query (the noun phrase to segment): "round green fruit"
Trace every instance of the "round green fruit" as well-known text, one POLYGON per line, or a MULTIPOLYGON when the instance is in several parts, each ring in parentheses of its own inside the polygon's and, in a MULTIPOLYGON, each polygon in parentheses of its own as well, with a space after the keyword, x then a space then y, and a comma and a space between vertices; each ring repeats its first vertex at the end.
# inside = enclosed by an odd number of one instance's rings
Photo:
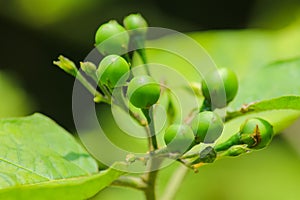
POLYGON ((266 147, 271 141, 274 134, 273 127, 270 123, 263 119, 259 118, 253 118, 246 120, 244 124, 243 123, 240 129, 240 141, 245 144, 247 144, 249 148, 258 149, 260 149, 266 147))
POLYGON ((236 74, 231 70, 227 68, 220 68, 209 73, 205 76, 202 82, 202 92, 205 98, 212 106, 213 107, 218 108, 222 108, 226 106, 229 102, 233 100, 237 93, 238 89, 238 80, 236 74))
POLYGON ((126 29, 128 30, 132 30, 133 32, 134 33, 144 35, 146 34, 148 25, 145 19, 139 14, 131 14, 124 18, 123 23, 126 29))
POLYGON ((127 80, 129 73, 129 69, 130 71, 129 65, 125 59, 118 55, 111 55, 107 56, 102 59, 96 72, 98 79, 102 85, 106 85, 110 88, 114 88, 119 80, 125 75, 127 80))
POLYGON ((137 76, 132 79, 128 85, 127 94, 129 100, 135 107, 140 108, 148 108, 157 102, 160 96, 160 86, 152 77, 145 75, 140 75, 142 76, 137 76))
POLYGON ((200 112, 193 120, 191 124, 195 137, 195 142, 198 143, 202 143, 200 142, 207 143, 212 143, 216 141, 219 138, 223 131, 223 122, 219 115, 213 112, 209 111, 203 111, 205 112, 200 112))
POLYGON ((167 147, 170 152, 176 152, 183 153, 189 150, 191 147, 193 143, 194 139, 194 135, 192 130, 189 126, 182 124, 173 124, 166 129, 164 136, 164 140, 167 147))
POLYGON ((120 25, 117 21, 113 20, 110 21, 100 26, 97 31, 95 35, 95 40, 96 46, 100 53, 104 55, 112 54, 116 54, 120 55, 125 54, 128 48, 129 40, 129 35, 125 28, 120 25))

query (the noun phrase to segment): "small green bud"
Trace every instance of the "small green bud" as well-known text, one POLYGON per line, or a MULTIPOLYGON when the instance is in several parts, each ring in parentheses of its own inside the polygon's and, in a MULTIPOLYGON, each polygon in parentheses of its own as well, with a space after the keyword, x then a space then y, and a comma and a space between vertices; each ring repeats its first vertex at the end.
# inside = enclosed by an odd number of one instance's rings
POLYGON ((194 136, 192 129, 188 126, 183 124, 173 124, 166 129, 164 136, 164 140, 167 147, 170 152, 176 152, 183 153, 189 150, 190 149, 192 144, 193 144, 194 136))
POLYGON ((144 35, 146 34, 148 25, 145 19, 139 14, 131 14, 124 18, 123 23, 126 29, 128 30, 132 30, 134 34, 140 35, 144 35))
POLYGON ((216 151, 211 147, 209 146, 204 149, 205 150, 200 151, 199 155, 199 159, 197 161, 198 163, 202 162, 200 163, 213 163, 215 160, 217 156, 217 155, 216 151))
POLYGON ((237 93, 238 89, 238 80, 236 74, 231 70, 227 68, 221 68, 211 72, 206 75, 204 80, 202 82, 202 92, 207 101, 214 107, 217 108, 222 108, 226 106, 229 102, 233 100, 237 93))
POLYGON ((95 39, 96 45, 100 53, 104 55, 113 54, 121 55, 127 52, 129 41, 129 35, 125 28, 120 25, 117 21, 113 20, 110 21, 100 26, 97 31, 95 35, 95 39))
POLYGON ((274 134, 273 128, 271 124, 265 120, 260 118, 251 118, 253 119, 249 119, 243 124, 242 125, 240 129, 240 139, 242 143, 247 144, 249 148, 258 149, 260 149, 266 147, 271 141, 274 134))
POLYGON ((126 80, 127 79, 129 75, 129 69, 130 71, 129 65, 125 59, 118 55, 111 55, 107 56, 102 59, 96 72, 98 78, 101 84, 108 86, 110 88, 114 88, 119 80, 125 75, 127 76, 126 80))
POLYGON ((127 95, 131 104, 138 108, 148 108, 157 102, 160 96, 160 85, 151 77, 146 75, 142 75, 140 76, 134 77, 130 82, 128 86, 127 95))
POLYGON ((80 67, 82 70, 83 71, 89 76, 96 80, 97 79, 96 76, 96 72, 97 68, 95 64, 91 62, 80 62, 80 67))
POLYGON ((54 61, 53 64, 56 65, 62 69, 66 72, 70 74, 75 77, 76 77, 76 76, 78 72, 78 70, 76 66, 72 61, 65 57, 61 55, 58 57, 59 61, 54 61))
POLYGON ((200 112, 193 120, 191 125, 195 136, 195 142, 198 143, 202 142, 205 143, 212 143, 216 141, 220 136, 222 134, 223 128, 223 122, 219 115, 213 112, 209 111, 203 111, 205 112, 200 112))

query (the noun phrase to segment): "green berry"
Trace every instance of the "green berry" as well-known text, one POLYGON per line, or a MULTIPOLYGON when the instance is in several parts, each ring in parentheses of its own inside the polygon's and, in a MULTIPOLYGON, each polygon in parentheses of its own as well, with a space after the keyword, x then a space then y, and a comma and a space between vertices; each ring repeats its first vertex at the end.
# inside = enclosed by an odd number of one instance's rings
POLYGON ((127 76, 126 79, 128 78, 129 74, 129 65, 125 59, 118 55, 110 55, 108 56, 107 56, 102 59, 96 72, 98 79, 99 80, 101 84, 105 85, 111 88, 115 87, 117 83, 124 75, 127 76))
POLYGON ((207 101, 214 107, 217 108, 221 108, 226 106, 229 102, 233 100, 237 93, 238 89, 238 80, 236 74, 231 70, 227 68, 222 68, 215 70, 207 74, 202 82, 202 92, 207 101))
POLYGON ((128 86, 127 95, 131 104, 138 108, 148 108, 157 102, 160 96, 160 85, 151 77, 146 75, 142 75, 140 76, 134 77, 130 82, 128 86))
POLYGON ((125 28, 120 25, 117 21, 113 20, 112 20, 107 23, 104 24, 99 27, 96 33, 95 38, 96 45, 100 53, 104 54, 102 55, 115 54, 121 55, 127 52, 129 40, 129 35, 125 28))
POLYGON ((223 122, 219 115, 213 112, 209 111, 203 111, 205 112, 200 112, 193 120, 191 125, 195 136, 195 142, 198 143, 202 142, 205 143, 212 143, 216 141, 220 136, 222 134, 223 128, 223 122))
POLYGON ((258 149, 260 149, 266 147, 271 141, 274 134, 272 125, 270 123, 263 119, 259 118, 251 118, 253 119, 249 119, 243 124, 242 125, 240 129, 240 139, 241 143, 247 144, 249 148, 258 149))
POLYGON ((123 23, 124 25, 127 30, 131 30, 136 34, 144 35, 146 34, 148 25, 145 19, 139 14, 131 14, 124 18, 123 23))
POLYGON ((240 148, 241 151, 248 148, 255 149, 260 149, 266 147, 271 141, 274 134, 273 128, 271 124, 265 120, 260 118, 252 118, 247 120, 240 126, 240 131, 232 136, 226 141, 215 146, 215 149, 217 152, 226 150, 237 145, 247 145, 246 148, 242 146, 236 148, 240 148))
POLYGON ((173 124, 166 129, 164 136, 164 140, 167 147, 170 152, 176 152, 183 153, 190 149, 192 144, 193 144, 194 136, 192 129, 188 126, 183 124, 173 124))

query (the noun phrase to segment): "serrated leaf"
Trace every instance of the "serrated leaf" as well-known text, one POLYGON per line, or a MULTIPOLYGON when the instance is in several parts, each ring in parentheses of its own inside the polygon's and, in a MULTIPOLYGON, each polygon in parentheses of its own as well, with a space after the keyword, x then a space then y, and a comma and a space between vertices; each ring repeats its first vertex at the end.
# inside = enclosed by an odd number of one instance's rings
POLYGON ((123 173, 112 169, 105 172, 99 173, 97 163, 88 153, 70 134, 50 119, 40 114, 35 114, 28 117, 4 119, 0 119, 0 199, 81 199, 85 199, 92 196, 109 184, 115 179, 123 173))

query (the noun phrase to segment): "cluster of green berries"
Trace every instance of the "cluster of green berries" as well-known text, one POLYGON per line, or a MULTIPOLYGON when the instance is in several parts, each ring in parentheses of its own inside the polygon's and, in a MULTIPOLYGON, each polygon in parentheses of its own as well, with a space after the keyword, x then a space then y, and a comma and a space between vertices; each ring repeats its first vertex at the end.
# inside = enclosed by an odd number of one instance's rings
MULTIPOLYGON (((136 40, 136 38, 141 39, 145 39, 146 34, 148 25, 145 19, 139 14, 131 14, 124 18, 123 22, 124 26, 120 25, 117 21, 113 20, 101 25, 98 29, 95 35, 95 44, 99 51, 104 55, 114 54, 121 55, 127 53, 130 40, 136 40)), ((139 42, 142 43, 142 41, 139 42)))
POLYGON ((213 108, 221 108, 226 106, 229 102, 233 100, 237 93, 238 87, 238 82, 237 77, 234 72, 229 69, 225 68, 221 68, 210 72, 206 75, 201 84, 202 86, 202 93, 205 99, 204 103, 205 109, 202 108, 198 114, 194 118, 189 126, 184 124, 176 125, 172 125, 167 129, 165 133, 164 138, 166 144, 170 150, 174 151, 175 150, 181 153, 187 151, 192 147, 197 144, 202 143, 213 143, 221 136, 224 127, 223 122, 221 118, 217 113, 213 112, 213 108), (176 145, 181 143, 177 141, 180 140, 186 145, 176 145))
POLYGON ((96 74, 99 81, 99 84, 111 90, 120 85, 116 85, 120 79, 126 80, 130 79, 128 84, 127 95, 131 104, 138 108, 147 109, 157 102, 160 96, 160 86, 153 78, 147 75, 143 75, 130 78, 130 64, 124 55, 127 53, 130 40, 137 43, 138 46, 144 42, 148 25, 145 19, 139 14, 132 14, 124 18, 123 22, 124 26, 120 25, 117 21, 113 20, 101 25, 96 32, 95 38, 96 46, 100 53, 105 56, 101 61, 96 71, 96 74))
MULTIPOLYGON (((175 124, 170 126, 166 131, 164 137, 165 142, 169 151, 183 153, 189 150, 195 145, 201 143, 213 143, 221 136, 224 127, 222 119, 214 112, 211 110, 218 108, 222 108, 232 101, 236 95, 238 90, 238 79, 234 72, 226 68, 220 68, 208 73, 202 81, 202 93, 205 99, 203 106, 189 125, 185 124, 175 124)), ((274 134, 272 125, 264 119, 258 118, 252 118, 247 120, 242 125, 239 132, 231 137, 226 142, 219 144, 215 147, 208 146, 199 153, 199 157, 195 162, 213 162, 219 152, 223 152, 223 155, 232 156, 236 156, 245 153, 251 149, 260 149, 266 147, 270 142, 274 134)))
POLYGON ((164 140, 166 144, 170 151, 174 151, 178 152, 183 153, 187 151, 195 145, 202 143, 214 143, 219 137, 222 133, 223 129, 223 122, 219 115, 211 111, 205 111, 197 114, 189 125, 185 124, 174 124, 167 128, 164 135, 164 140))
MULTIPOLYGON (((131 72, 131 58, 127 52, 129 49, 129 44, 134 46, 134 48, 139 54, 146 64, 144 45, 146 37, 148 24, 144 18, 139 14, 132 14, 124 18, 122 27, 117 21, 113 20, 101 25, 98 29, 95 35, 95 44, 97 49, 104 57, 100 62, 98 68, 89 62, 82 66, 82 70, 95 79, 104 95, 111 96, 113 90, 117 87, 123 87, 129 102, 134 106, 141 109, 144 114, 149 112, 150 108, 159 100, 161 92, 161 87, 150 75, 149 70, 147 75, 134 76, 131 72), (120 85, 120 80, 124 80, 120 85)), ((189 123, 172 124, 165 130, 164 137, 164 141, 169 152, 182 154, 188 151, 194 146, 201 143, 208 144, 215 143, 222 133, 224 128, 224 124, 222 119, 214 110, 218 108, 224 108, 234 99, 238 91, 238 80, 236 74, 231 70, 227 68, 218 68, 206 74, 201 83, 201 89, 204 100, 203 105, 198 112, 189 123)), ((200 151, 198 158, 195 162, 203 162, 208 163, 214 161, 220 152, 224 155, 236 156, 246 152, 250 149, 259 149, 263 148, 269 144, 273 136, 273 127, 266 120, 259 118, 252 118, 245 121, 240 128, 239 132, 235 134, 225 142, 217 145, 215 147, 207 146, 204 150, 200 151)), ((61 59, 60 63, 57 64, 76 77, 77 71, 75 65, 66 65, 70 62, 66 59, 61 59)), ((148 121, 148 126, 150 121, 150 117, 145 115, 148 121)))
POLYGON ((263 148, 267 146, 271 141, 273 137, 274 133, 273 127, 270 123, 265 120, 261 118, 250 118, 245 121, 241 126, 239 132, 230 137, 228 140, 213 147, 206 147, 204 150, 200 151, 199 158, 194 161, 194 163, 211 163, 216 159, 219 154, 223 156, 238 156, 245 153, 249 152, 251 150, 258 150, 263 148))

